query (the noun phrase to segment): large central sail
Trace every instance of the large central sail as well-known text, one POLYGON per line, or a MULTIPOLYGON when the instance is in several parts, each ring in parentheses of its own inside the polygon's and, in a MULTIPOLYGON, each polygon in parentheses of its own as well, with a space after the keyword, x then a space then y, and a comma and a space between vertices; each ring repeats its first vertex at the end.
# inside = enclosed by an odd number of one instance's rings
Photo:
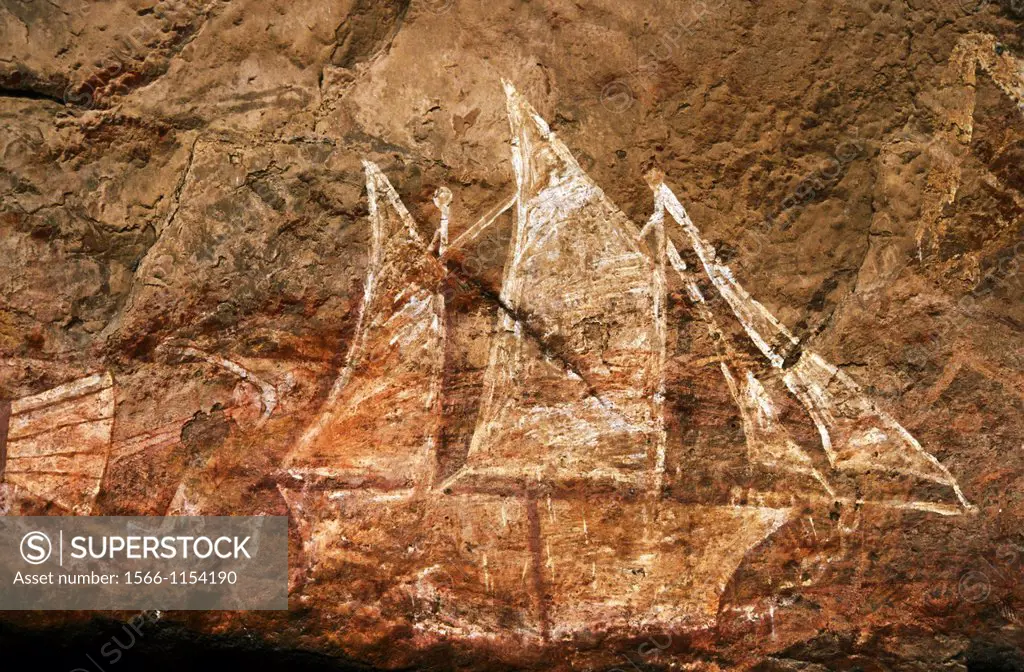
POLYGON ((501 312, 491 349, 481 411, 464 470, 454 480, 488 487, 537 480, 562 483, 581 480, 643 485, 651 482, 663 462, 664 432, 661 409, 664 354, 664 288, 651 255, 638 241, 635 227, 592 181, 528 103, 506 83, 517 185, 515 226, 500 297, 508 310, 501 312))
POLYGON ((285 461, 292 475, 326 477, 339 486, 347 482, 395 488, 429 485, 440 424, 440 390, 444 349, 443 296, 438 292, 445 273, 419 234, 412 219, 388 180, 375 164, 365 162, 372 231, 372 248, 360 316, 346 366, 338 377, 320 415, 285 461))

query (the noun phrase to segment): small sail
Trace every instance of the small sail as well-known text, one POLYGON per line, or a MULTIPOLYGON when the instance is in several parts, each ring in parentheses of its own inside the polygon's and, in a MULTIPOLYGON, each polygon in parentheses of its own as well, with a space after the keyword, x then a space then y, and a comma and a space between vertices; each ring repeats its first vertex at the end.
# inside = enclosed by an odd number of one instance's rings
MULTIPOLYGON (((951 488, 963 510, 971 508, 951 474, 936 458, 922 448, 915 438, 894 419, 869 399, 852 379, 812 351, 799 348, 799 340, 761 304, 751 297, 734 277, 730 269, 719 261, 713 247, 704 240, 676 197, 664 182, 653 185, 657 197, 683 229, 705 272, 753 342, 774 367, 783 371, 783 381, 805 408, 818 429, 823 448, 833 469, 847 472, 887 471, 928 481, 951 488)), ((883 503, 944 513, 958 513, 962 510, 928 502, 908 501, 883 503)))
POLYGON ((388 180, 376 165, 364 161, 370 207, 372 247, 360 316, 346 366, 336 381, 318 417, 288 457, 284 466, 295 476, 320 476, 336 481, 392 487, 410 487, 429 484, 440 423, 440 389, 443 359, 443 304, 439 289, 445 273, 418 233, 413 220, 388 180))
POLYGON ((92 510, 110 454, 115 405, 113 379, 109 372, 92 375, 9 403, 9 420, 6 426, 6 443, 0 434, 0 480, 20 488, 32 495, 76 514, 88 514, 92 510))
POLYGON ((779 468, 795 473, 811 476, 822 486, 829 496, 834 498, 836 494, 825 478, 814 466, 812 459, 794 441, 779 420, 773 403, 761 382, 750 370, 745 371, 745 379, 737 381, 724 363, 722 368, 731 392, 740 409, 746 438, 751 459, 771 468, 779 468))
POLYGON ((637 239, 635 227, 585 173, 532 107, 506 82, 517 186, 515 226, 500 297, 508 310, 500 315, 491 349, 481 410, 465 467, 455 480, 518 482, 525 478, 549 481, 600 480, 637 485, 649 484, 656 469, 664 432, 661 409, 664 345, 663 287, 657 287, 655 262, 637 239))
MULTIPOLYGON (((924 449, 906 429, 865 395, 854 380, 814 352, 804 350, 799 359, 782 377, 787 386, 804 405, 818 429, 824 449, 835 469, 855 473, 882 470, 888 470, 950 487, 965 510, 975 509, 964 496, 957 482, 944 465, 924 449)), ((919 502, 910 507, 946 513, 942 507, 919 502)))
MULTIPOLYGON (((720 368, 731 395, 740 413, 750 461, 774 469, 779 469, 812 477, 833 498, 835 493, 822 474, 816 469, 810 456, 797 445, 779 419, 771 397, 753 371, 737 354, 722 331, 694 278, 690 274, 674 243, 668 240, 664 245, 666 257, 685 285, 688 297, 705 325, 721 359, 720 368)), ((665 199, 656 193, 654 213, 649 221, 649 226, 663 227, 665 199)), ((660 180, 662 176, 654 174, 651 179, 660 180)))

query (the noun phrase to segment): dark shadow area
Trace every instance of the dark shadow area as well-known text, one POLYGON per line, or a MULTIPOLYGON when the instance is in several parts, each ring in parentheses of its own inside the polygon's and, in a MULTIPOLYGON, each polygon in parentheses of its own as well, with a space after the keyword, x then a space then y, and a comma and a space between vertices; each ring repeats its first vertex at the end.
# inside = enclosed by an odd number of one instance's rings
POLYGON ((1005 644, 995 644, 987 642, 974 641, 968 649, 966 665, 968 672, 1024 672, 1024 653, 1021 649, 1005 644))
POLYGON ((975 639, 968 644, 965 639, 955 648, 945 648, 938 639, 931 643, 935 634, 921 629, 907 628, 899 631, 883 630, 864 641, 859 641, 855 633, 827 632, 808 640, 797 644, 751 668, 751 672, 790 672, 827 670, 831 672, 872 672, 876 670, 907 671, 956 670, 970 672, 1024 672, 1024 650, 1014 641, 988 641, 975 639), (900 642, 894 651, 891 642, 900 642))
POLYGON ((77 626, 37 630, 27 630, 0 623, 0 651, 4 651, 5 669, 20 669, 38 672, 178 672, 222 672, 226 670, 310 672, 372 672, 373 668, 350 661, 304 651, 265 648, 259 640, 242 637, 202 635, 175 625, 146 625, 141 635, 136 635, 121 622, 103 620, 77 626))

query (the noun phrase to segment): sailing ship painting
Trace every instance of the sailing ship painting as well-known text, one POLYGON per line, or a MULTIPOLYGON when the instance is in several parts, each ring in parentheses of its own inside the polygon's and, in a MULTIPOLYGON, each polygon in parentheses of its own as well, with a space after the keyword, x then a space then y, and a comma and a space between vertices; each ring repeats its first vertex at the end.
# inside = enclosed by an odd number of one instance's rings
MULTIPOLYGON (((389 619, 429 636, 560 639, 599 629, 700 629, 716 624, 725 588, 748 555, 788 523, 812 509, 847 513, 871 507, 952 517, 976 511, 949 470, 849 376, 810 348, 747 291, 696 226, 660 172, 648 173, 655 212, 639 227, 609 199, 527 101, 505 82, 516 193, 449 242, 451 192, 442 187, 434 196, 441 223, 432 240, 424 235, 381 168, 364 161, 372 243, 355 331, 345 362, 313 420, 298 436, 270 481, 282 496, 302 543, 293 564, 293 593, 300 604, 329 604, 341 614, 389 619), (671 451, 686 440, 675 434, 690 418, 676 418, 670 401, 670 372, 681 365, 669 343, 685 328, 673 318, 674 290, 681 290, 686 312, 704 333, 700 342, 739 421, 743 444, 729 447, 751 468, 770 474, 765 487, 707 499, 686 489, 684 475, 703 468, 671 451), (509 211, 512 228, 499 295, 481 294, 490 324, 474 425, 464 453, 445 451, 446 379, 453 343, 450 296, 454 260, 509 211), (791 430, 793 408, 802 413, 813 439, 791 430)), ((114 442, 115 386, 111 372, 99 372, 32 396, 0 404, 0 501, 41 501, 45 511, 92 514, 109 466, 153 450, 176 450, 187 416, 114 442)), ((280 413, 278 389, 250 369, 188 344, 164 344, 183 358, 219 368, 252 389, 254 428, 280 413)), ((188 472, 170 499, 168 514, 202 513, 202 497, 188 472)))
POLYGON ((445 635, 561 639, 591 628, 703 628, 715 624, 724 588, 746 555, 807 507, 912 509, 944 516, 975 511, 950 472, 850 377, 809 348, 746 291, 703 236, 659 173, 648 175, 656 210, 644 227, 637 227, 597 186, 538 114, 509 83, 505 83, 517 193, 501 207, 513 210, 513 229, 495 312, 478 414, 467 454, 453 469, 439 470, 447 326, 444 286, 449 258, 498 218, 493 212, 448 244, 450 191, 440 190, 441 227, 428 243, 382 170, 367 161, 365 167, 373 245, 358 322, 349 356, 318 416, 287 456, 278 483, 302 540, 302 575, 293 587, 301 600, 330 600, 351 611, 404 604, 421 632, 445 635), (669 360, 669 291, 677 280, 714 345, 723 381, 740 416, 749 464, 774 472, 781 491, 747 494, 740 501, 700 503, 671 495, 666 377, 669 360), (796 440, 781 420, 780 403, 798 403, 815 428, 819 444, 813 449, 796 440), (358 566, 387 578, 383 589, 345 583, 347 570, 358 566), (733 334, 742 333, 761 361, 739 353, 733 334))

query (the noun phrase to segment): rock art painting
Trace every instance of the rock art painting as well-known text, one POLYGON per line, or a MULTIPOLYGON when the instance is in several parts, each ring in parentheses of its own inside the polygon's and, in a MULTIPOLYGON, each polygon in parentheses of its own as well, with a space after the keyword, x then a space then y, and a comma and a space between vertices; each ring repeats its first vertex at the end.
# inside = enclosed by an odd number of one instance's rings
MULTIPOLYGON (((877 4, 707 3, 235 2, 14 2, 0 9, 0 515, 285 516, 289 527, 288 610, 271 612, 169 612, 125 659, 151 670, 193 661, 207 645, 256 669, 823 671, 827 670, 1024 670, 1022 600, 1024 481, 1020 255, 1024 205, 1024 58, 1015 3, 955 3, 950 7, 877 4)), ((96 623, 129 620, 131 613, 11 612, 0 617, 0 643, 13 651, 46 637, 61 664, 96 623)))
POLYGON ((94 504, 110 454, 114 407, 113 381, 110 373, 106 372, 82 378, 37 394, 4 403, 3 415, 5 423, 0 450, 0 462, 5 484, 76 514, 89 514, 94 504))

